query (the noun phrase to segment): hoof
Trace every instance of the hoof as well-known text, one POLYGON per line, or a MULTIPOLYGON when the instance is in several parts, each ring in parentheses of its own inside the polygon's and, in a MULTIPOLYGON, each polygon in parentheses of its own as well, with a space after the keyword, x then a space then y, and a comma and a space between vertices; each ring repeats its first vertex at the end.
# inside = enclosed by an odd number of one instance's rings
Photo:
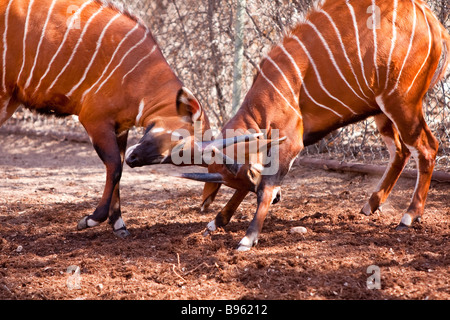
POLYGON ((236 250, 240 252, 247 251, 249 251, 253 246, 257 245, 258 239, 252 240, 247 236, 245 236, 239 243, 237 248, 236 250))
POLYGON ((88 217, 90 216, 84 216, 79 222, 77 226, 78 231, 79 230, 82 230, 99 225, 99 222, 97 222, 91 218, 88 217))
POLYGON ((241 252, 249 251, 251 248, 251 246, 241 245, 239 245, 236 249, 236 251, 241 252))
POLYGON ((79 221, 77 226, 77 230, 83 230, 87 228, 88 228, 87 221, 88 216, 83 217, 80 221, 79 221))
POLYGON ((211 234, 212 232, 216 231, 217 227, 216 228, 215 220, 213 220, 209 222, 207 226, 205 231, 203 232, 203 236, 207 236, 211 234))
POLYGON ((206 237, 210 235, 211 234, 210 230, 206 229, 202 234, 203 237, 206 237))
POLYGON ((370 204, 367 202, 363 207, 360 212, 365 215, 368 216, 370 216, 372 213, 370 204))
POLYGON ((372 211, 371 207, 368 201, 363 207, 360 212, 361 213, 367 216, 369 216, 378 211, 380 214, 382 211, 382 206, 380 205, 379 207, 372 211))
POLYGON ((125 227, 117 230, 113 230, 113 234, 118 237, 122 239, 124 239, 131 235, 129 231, 125 228, 125 227))
POLYGON ((397 231, 400 231, 407 230, 411 227, 407 225, 401 222, 400 222, 398 226, 394 229, 397 231))
POLYGON ((411 214, 407 213, 405 213, 402 218, 400 223, 399 224, 396 228, 397 231, 406 230, 410 228, 415 222, 419 222, 421 221, 421 217, 419 216, 411 216, 411 214))

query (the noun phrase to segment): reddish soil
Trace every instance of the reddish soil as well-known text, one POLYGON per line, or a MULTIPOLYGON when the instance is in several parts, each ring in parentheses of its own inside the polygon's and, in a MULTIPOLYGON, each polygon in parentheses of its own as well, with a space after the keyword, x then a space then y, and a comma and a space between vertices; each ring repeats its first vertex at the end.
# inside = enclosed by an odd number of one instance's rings
POLYGON ((199 212, 202 184, 170 177, 165 173, 187 169, 170 166, 156 166, 137 169, 125 168, 121 184, 123 216, 131 235, 128 239, 116 239, 107 223, 81 232, 76 230, 77 222, 84 216, 92 213, 103 191, 104 168, 90 144, 56 140, 51 138, 0 134, 0 299, 450 299, 450 198, 450 184, 432 182, 423 221, 412 229, 400 232, 394 230, 410 200, 415 183, 412 179, 400 179, 382 212, 369 217, 361 215, 359 211, 380 177, 359 174, 332 172, 308 168, 294 167, 285 181, 281 202, 271 207, 258 246, 247 252, 235 252, 235 247, 243 236, 255 209, 256 199, 252 194, 243 202, 229 225, 207 237, 202 236, 205 227, 231 196, 232 190, 224 187, 207 213, 199 212), (366 270, 371 264, 380 267, 381 289, 368 289, 366 282, 369 275, 366 270), (66 272, 70 266, 79 266, 79 290, 73 287, 75 276, 66 272), (291 234, 290 228, 301 225, 307 229, 306 234, 291 234))

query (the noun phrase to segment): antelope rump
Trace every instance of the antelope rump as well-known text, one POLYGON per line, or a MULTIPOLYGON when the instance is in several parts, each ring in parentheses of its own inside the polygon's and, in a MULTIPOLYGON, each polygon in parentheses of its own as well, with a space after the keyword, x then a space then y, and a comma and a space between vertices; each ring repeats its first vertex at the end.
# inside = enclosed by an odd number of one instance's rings
MULTIPOLYGON (((162 54, 149 29, 137 18, 107 3, 95 0, 7 0, 0 3, 0 125, 4 123, 20 105, 39 112, 58 116, 77 115, 87 132, 96 151, 106 167, 106 181, 103 195, 93 214, 85 217, 78 223, 78 229, 93 227, 108 218, 115 234, 120 237, 128 236, 128 232, 121 217, 119 185, 129 129, 135 125, 148 128, 163 127, 168 130, 184 129, 193 131, 192 121, 201 120, 205 128, 209 127, 208 120, 198 101, 174 74, 162 54)), ((160 154, 151 161, 161 162, 171 147, 170 142, 153 146, 160 154)))
POLYGON ((444 74, 450 61, 447 52, 450 48, 450 35, 422 0, 327 0, 318 2, 315 7, 304 19, 286 34, 278 45, 274 46, 260 64, 257 75, 238 112, 223 128, 222 135, 229 129, 260 132, 278 130, 280 136, 287 137, 284 142, 276 146, 279 158, 279 169, 276 174, 265 175, 262 163, 246 163, 231 171, 228 165, 213 163, 208 167, 209 175, 203 175, 195 180, 205 181, 202 209, 206 209, 214 199, 221 185, 225 184, 236 190, 230 201, 207 226, 206 234, 228 223, 239 205, 250 191, 257 192, 257 209, 244 238, 239 243, 238 250, 247 250, 257 243, 270 204, 279 200, 281 183, 301 149, 314 143, 337 128, 374 116, 377 126, 390 153, 390 161, 381 180, 362 209, 362 213, 369 215, 376 211, 386 199, 412 154, 417 164, 417 182, 410 205, 402 217, 397 229, 407 228, 422 217, 438 147, 438 143, 425 122, 422 109, 422 101, 425 94, 444 74))

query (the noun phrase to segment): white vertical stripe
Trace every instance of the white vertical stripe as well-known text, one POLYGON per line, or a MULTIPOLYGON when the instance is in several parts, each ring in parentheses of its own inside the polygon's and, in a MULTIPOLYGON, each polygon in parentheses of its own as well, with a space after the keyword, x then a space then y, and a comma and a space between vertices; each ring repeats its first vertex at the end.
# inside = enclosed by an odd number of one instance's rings
POLYGON ((365 83, 371 92, 374 93, 374 92, 370 86, 369 86, 365 73, 364 63, 361 55, 361 51, 359 35, 359 31, 353 6, 347 1, 346 2, 346 3, 350 11, 352 17, 354 29, 355 29, 355 35, 358 53, 358 57, 360 61, 361 70, 365 83))
POLYGON ((391 45, 387 66, 387 71, 386 78, 385 89, 387 89, 389 80, 390 69, 390 65, 392 60, 392 56, 396 41, 397 36, 397 32, 396 27, 395 25, 397 16, 398 0, 394 0, 393 19, 393 26, 392 24, 393 29, 392 34, 391 45))
POLYGON ((426 13, 423 7, 421 5, 421 9, 424 15, 425 21, 427 25, 428 33, 428 51, 427 55, 420 68, 413 80, 411 84, 406 92, 406 94, 408 94, 415 82, 417 78, 421 72, 425 65, 429 57, 431 50, 432 43, 431 38, 431 32, 427 17, 426 18, 426 13))
POLYGON ((284 73, 275 61, 269 56, 267 56, 267 60, 273 64, 278 71, 282 76, 284 80, 287 84, 290 90, 294 100, 297 105, 298 103, 298 98, 295 93, 289 81, 284 73))
POLYGON ((264 73, 262 70, 263 69, 258 68, 260 73, 263 77, 275 90, 283 99, 292 110, 294 110, 294 111, 301 120, 302 118, 302 117, 299 112, 299 111, 294 108, 290 103, 279 90, 273 83, 264 73))
MULTIPOLYGON (((358 98, 363 101, 368 105, 370 106, 369 102, 363 98, 359 96, 345 78, 341 70, 337 64, 337 63, 331 50, 326 41, 321 33, 314 24, 307 20, 307 24, 312 27, 322 42, 331 60, 333 65, 341 78, 345 83, 358 98)), ((355 115, 356 113, 352 111, 355 115)))
POLYGON ((105 8, 106 7, 101 6, 90 18, 86 23, 80 36, 74 48, 70 57, 66 64, 61 70, 60 72, 54 80, 47 90, 47 92, 51 90, 61 76, 71 63, 78 49, 78 48, 82 42, 84 36, 89 26, 97 15, 101 13, 105 8))
POLYGON ((285 48, 282 44, 279 44, 280 47, 291 62, 296 70, 302 84, 301 85, 303 88, 308 98, 314 103, 318 106, 327 110, 335 114, 342 119, 342 115, 341 115, 334 110, 316 101, 310 94, 307 88, 303 78, 302 72, 293 58, 285 48))
POLYGON ((138 47, 143 43, 144 43, 146 39, 148 39, 148 31, 147 29, 142 39, 127 51, 124 55, 119 63, 111 72, 108 76, 101 84, 97 89, 95 92, 96 94, 110 78, 114 73, 122 64, 127 56, 138 47))
POLYGON ((126 73, 122 79, 122 84, 123 86, 126 77, 130 74, 136 69, 137 69, 140 64, 145 60, 150 57, 157 48, 157 45, 154 45, 152 49, 148 54, 138 61, 136 65, 126 73))
POLYGON ((144 100, 143 98, 140 102, 138 110, 138 113, 136 117, 135 124, 137 126, 138 126, 143 113, 144 106, 145 106, 144 100))
POLYGON ((96 0, 91 0, 84 3, 83 4, 72 16, 68 23, 68 26, 64 35, 61 43, 57 50, 50 61, 46 71, 44 73, 40 79, 37 86, 35 88, 33 95, 37 92, 41 85, 43 80, 48 74, 49 73, 52 66, 58 55, 63 48, 68 38, 69 33, 72 29, 74 25, 74 24, 81 14, 82 10, 90 4, 96 0))
POLYGON ((49 8, 45 22, 43 28, 39 41, 35 55, 35 58, 30 73, 29 71, 29 76, 24 87, 24 90, 26 90, 30 84, 34 71, 34 70, 36 66, 39 53, 45 34, 46 29, 52 12, 57 0, 53 0, 49 8))
POLYGON ((323 83, 318 69, 310 53, 305 46, 296 35, 292 35, 291 37, 296 40, 306 54, 314 70, 320 86, 323 91, 333 100, 339 103, 348 110, 353 113, 355 112, 351 109, 351 108, 334 96, 328 91, 323 83))
POLYGON ((121 41, 116 48, 116 49, 111 57, 109 62, 105 68, 104 69, 101 75, 95 83, 88 89, 84 92, 82 96, 82 101, 86 95, 87 94, 97 85, 104 76, 109 68, 118 52, 122 46, 123 44, 128 38, 140 25, 139 23, 136 23, 135 27, 130 30, 121 41))
POLYGON ((376 70, 377 78, 377 83, 379 87, 379 70, 377 62, 377 54, 378 50, 377 37, 377 26, 378 28, 376 21, 377 21, 376 12, 377 12, 376 9, 377 8, 376 4, 376 0, 372 0, 372 21, 373 25, 372 27, 373 31, 374 45, 374 65, 376 70))
POLYGON ((349 57, 346 51, 345 45, 344 45, 341 34, 339 30, 334 22, 332 18, 326 11, 322 10, 318 12, 325 14, 324 15, 327 17, 331 24, 337 35, 343 52, 346 60, 350 68, 361 93, 367 98, 369 98, 364 92, 358 79, 356 74, 349 57))
POLYGON ((30 0, 28 7, 24 30, 23 43, 22 61, 22 65, 18 75, 17 82, 18 83, 19 81, 25 65, 26 51, 26 41, 28 30, 29 20, 31 12, 31 8, 34 2, 34 0, 30 0))
POLYGON ((407 53, 405 57, 397 79, 396 83, 394 87, 389 94, 390 95, 396 90, 399 84, 402 73, 407 60, 410 54, 414 38, 415 34, 416 24, 417 18, 416 13, 416 9, 415 5, 414 0, 411 0, 413 8, 413 16, 414 14, 413 22, 412 31, 408 48, 407 53))
POLYGON ((5 26, 3 36, 3 45, 2 66, 2 73, 3 71, 2 78, 2 84, 3 92, 6 92, 6 64, 7 44, 7 34, 8 30, 9 14, 11 6, 13 0, 9 0, 5 13, 5 26))
POLYGON ((70 97, 77 88, 83 83, 86 78, 88 73, 90 70, 99 51, 104 37, 108 29, 116 19, 120 17, 122 15, 121 13, 117 13, 108 23, 104 28, 97 42, 94 54, 93 55, 90 62, 85 70, 85 71, 82 77, 78 83, 71 89, 67 95, 68 96, 70 97))

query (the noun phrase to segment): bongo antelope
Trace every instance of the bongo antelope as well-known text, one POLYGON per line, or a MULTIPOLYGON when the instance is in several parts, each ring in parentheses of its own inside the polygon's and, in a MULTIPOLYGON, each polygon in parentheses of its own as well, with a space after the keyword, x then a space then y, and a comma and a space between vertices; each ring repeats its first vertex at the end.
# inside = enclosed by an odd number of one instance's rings
MULTIPOLYGON (((96 0, 5 0, 0 3, 0 126, 4 123, 21 104, 40 113, 53 114, 57 116, 76 115, 86 130, 96 151, 106 167, 106 184, 100 202, 92 215, 84 217, 78 224, 78 230, 95 226, 109 218, 114 234, 123 238, 129 234, 121 217, 119 185, 129 129, 134 126, 150 127, 160 127, 172 130, 181 129, 192 130, 192 123, 197 120, 203 120, 204 129, 209 127, 208 120, 198 101, 174 74, 162 54, 149 29, 137 18, 109 4, 96 0)), ((170 151, 170 144, 153 146, 163 153, 170 151)), ((160 156, 153 161, 160 161, 164 158, 160 156)))
POLYGON ((417 182, 410 205, 402 217, 397 229, 407 228, 422 217, 438 147, 438 143, 425 122, 422 109, 422 101, 425 94, 444 74, 450 61, 447 54, 450 47, 450 36, 424 2, 420 0, 326 0, 318 3, 305 19, 286 34, 280 43, 273 47, 261 63, 257 75, 238 112, 223 128, 223 134, 228 129, 255 130, 279 130, 279 136, 285 136, 286 140, 277 146, 279 154, 279 170, 276 174, 265 175, 261 163, 240 165, 237 175, 232 174, 227 165, 214 163, 209 166, 209 176, 193 177, 207 182, 204 189, 202 209, 206 209, 214 199, 222 183, 236 189, 231 199, 216 217, 207 226, 206 234, 226 225, 241 202, 250 191, 257 192, 257 209, 244 238, 239 243, 238 250, 247 250, 257 243, 270 204, 279 200, 281 183, 300 151, 306 146, 314 143, 335 129, 373 116, 390 153, 390 160, 384 175, 361 211, 367 215, 374 213, 386 199, 400 175, 411 154, 417 163, 417 182))

